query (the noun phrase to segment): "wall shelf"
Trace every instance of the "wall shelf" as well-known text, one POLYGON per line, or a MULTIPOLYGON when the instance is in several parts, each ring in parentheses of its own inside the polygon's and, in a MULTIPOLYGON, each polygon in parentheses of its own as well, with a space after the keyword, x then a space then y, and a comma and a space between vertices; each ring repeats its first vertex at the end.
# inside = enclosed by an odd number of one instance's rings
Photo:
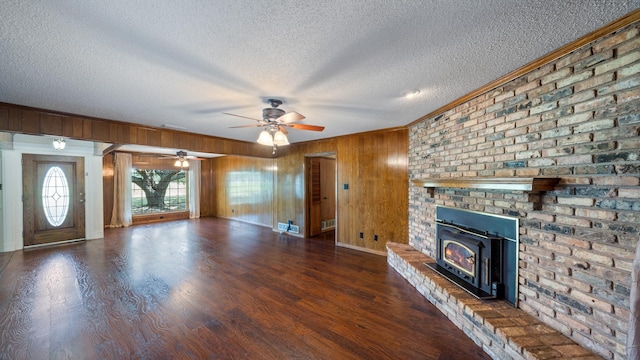
POLYGON ((554 190, 560 179, 556 178, 513 177, 512 178, 480 177, 461 177, 457 178, 412 179, 411 182, 415 185, 425 188, 432 199, 436 188, 484 189, 514 191, 524 191, 528 196, 528 201, 532 203, 535 210, 541 210, 541 198, 538 194, 542 192, 554 190))
POLYGON ((420 179, 412 179, 411 182, 415 185, 430 189, 437 188, 458 188, 481 189, 508 190, 516 190, 529 192, 552 191, 560 180, 559 178, 548 178, 520 177, 504 178, 488 177, 484 178, 480 177, 472 178, 467 177, 465 178, 462 177, 458 178, 442 178, 420 179))

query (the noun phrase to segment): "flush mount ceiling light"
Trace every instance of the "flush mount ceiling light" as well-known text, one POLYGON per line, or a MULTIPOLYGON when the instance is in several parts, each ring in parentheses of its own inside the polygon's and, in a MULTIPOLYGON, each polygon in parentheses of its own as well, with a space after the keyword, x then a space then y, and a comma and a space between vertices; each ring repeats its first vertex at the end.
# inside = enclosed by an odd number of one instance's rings
POLYGON ((412 89, 414 90, 410 90, 402 92, 401 95, 403 98, 410 99, 414 98, 419 95, 420 95, 421 91, 422 90, 416 89, 412 89))
POLYGON ((53 141, 53 146, 55 150, 61 150, 65 149, 66 145, 66 143, 64 139, 62 138, 54 138, 53 141))

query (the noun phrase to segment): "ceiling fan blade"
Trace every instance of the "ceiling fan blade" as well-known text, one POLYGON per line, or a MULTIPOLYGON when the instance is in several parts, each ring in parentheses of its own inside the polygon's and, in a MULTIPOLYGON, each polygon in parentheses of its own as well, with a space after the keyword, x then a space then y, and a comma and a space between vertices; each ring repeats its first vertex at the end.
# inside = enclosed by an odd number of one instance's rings
POLYGON ((260 122, 264 121, 262 120, 261 120, 244 116, 229 113, 225 113, 223 112, 222 114, 238 117, 243 118, 260 122))
POLYGON ((277 122, 288 123, 289 123, 305 119, 305 116, 302 115, 294 111, 285 114, 276 119, 277 122))
POLYGON ((286 135, 287 133, 288 135, 288 132, 284 126, 278 126, 280 131, 286 135))
POLYGON ((322 131, 323 131, 325 127, 324 126, 320 126, 303 124, 287 124, 288 127, 291 127, 295 129, 303 130, 322 131))
POLYGON ((257 127, 261 127, 265 125, 262 124, 254 124, 250 125, 246 125, 238 126, 228 127, 231 128, 242 128, 257 127))

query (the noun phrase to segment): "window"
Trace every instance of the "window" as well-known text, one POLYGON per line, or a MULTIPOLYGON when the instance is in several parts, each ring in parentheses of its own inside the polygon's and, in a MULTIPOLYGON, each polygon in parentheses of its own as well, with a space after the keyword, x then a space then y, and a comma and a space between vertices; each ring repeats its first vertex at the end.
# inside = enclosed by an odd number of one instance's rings
POLYGON ((47 221, 53 226, 56 227, 60 226, 64 221, 67 215, 69 208, 69 188, 66 176, 60 167, 54 166, 48 170, 44 178, 42 190, 42 203, 47 221))
POLYGON ((166 212, 184 211, 188 211, 188 172, 182 170, 144 169, 140 169, 134 168, 132 172, 132 214, 135 215, 166 212))

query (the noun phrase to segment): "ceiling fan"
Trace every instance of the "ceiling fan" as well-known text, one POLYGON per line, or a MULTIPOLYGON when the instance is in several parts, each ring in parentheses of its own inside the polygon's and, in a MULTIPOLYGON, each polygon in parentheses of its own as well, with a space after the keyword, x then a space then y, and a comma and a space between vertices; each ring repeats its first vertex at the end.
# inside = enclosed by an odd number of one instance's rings
POLYGON ((287 128, 291 128, 300 130, 323 131, 325 126, 320 126, 295 123, 306 118, 304 116, 294 111, 290 112, 286 112, 278 107, 283 103, 281 99, 268 99, 267 102, 272 106, 269 108, 264 108, 262 112, 262 120, 229 113, 222 113, 224 114, 253 120, 258 122, 258 124, 236 126, 230 127, 232 128, 265 127, 258 139, 258 143, 265 145, 274 146, 274 151, 276 146, 289 144, 286 134, 288 134, 287 128))

